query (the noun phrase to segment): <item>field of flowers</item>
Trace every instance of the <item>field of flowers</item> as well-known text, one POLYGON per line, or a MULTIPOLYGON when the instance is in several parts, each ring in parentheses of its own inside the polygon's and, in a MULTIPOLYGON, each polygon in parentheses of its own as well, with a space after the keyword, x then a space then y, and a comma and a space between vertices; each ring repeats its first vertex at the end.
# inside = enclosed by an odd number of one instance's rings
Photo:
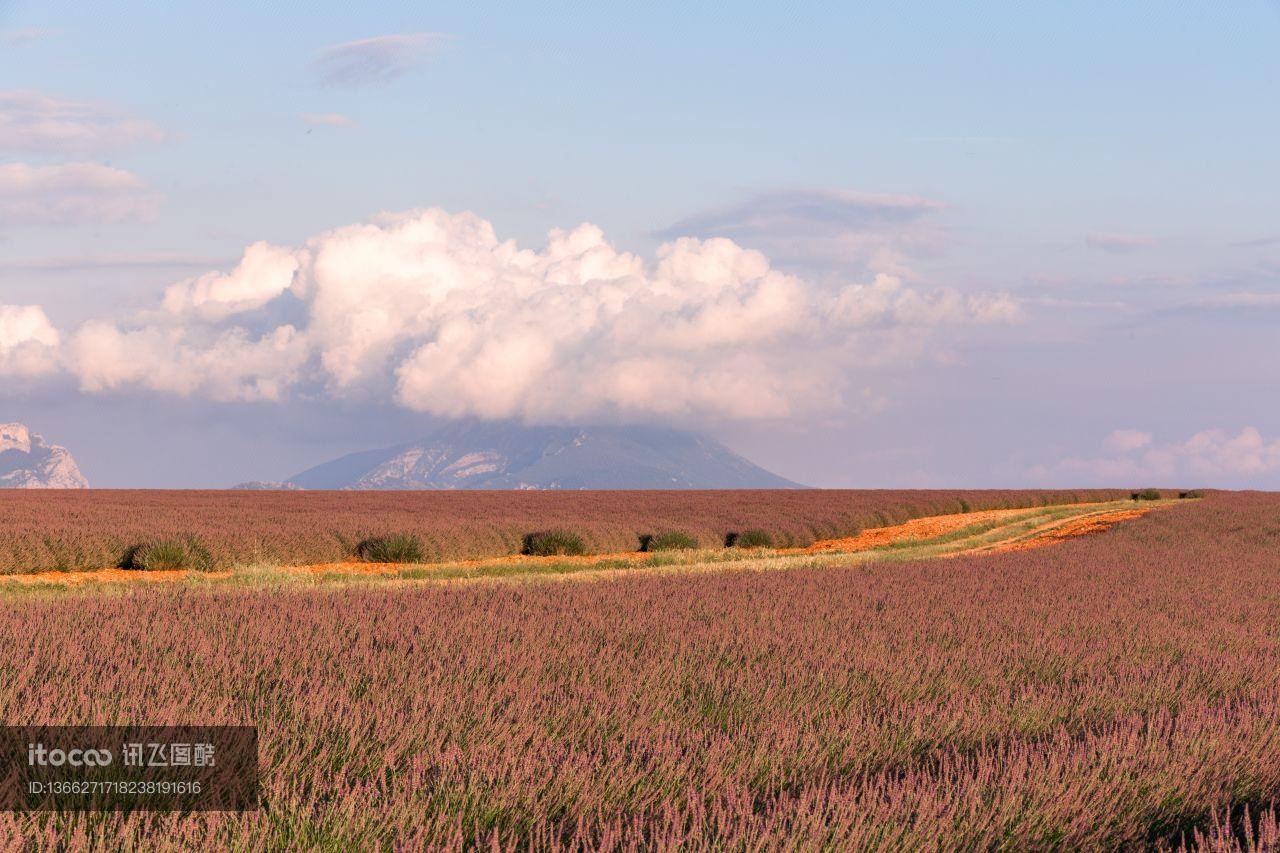
POLYGON ((986 556, 787 571, 624 576, 605 580, 391 584, 262 589, 145 588, 112 593, 25 594, 0 598, 0 720, 47 723, 227 723, 260 727, 263 808, 249 814, 0 816, 0 836, 16 848, 397 849, 977 849, 1258 848, 1280 845, 1275 808, 1280 783, 1280 495, 1218 494, 1129 522, 1109 532, 1037 550, 986 556))
POLYGON ((180 539, 197 541, 216 567, 259 564, 292 565, 332 562, 353 556, 357 543, 370 537, 409 533, 420 541, 428 560, 497 556, 518 553, 527 534, 561 527, 582 536, 590 552, 636 551, 640 536, 673 529, 688 532, 705 547, 722 545, 728 532, 765 529, 779 546, 806 545, 819 538, 854 535, 865 527, 892 524, 919 516, 983 509, 1114 499, 1127 494, 1114 490, 1072 491, 969 490, 965 491, 886 491, 796 490, 787 491, 425 492, 46 491, 0 490, 0 573, 95 569, 117 565, 132 549, 150 542, 180 539))

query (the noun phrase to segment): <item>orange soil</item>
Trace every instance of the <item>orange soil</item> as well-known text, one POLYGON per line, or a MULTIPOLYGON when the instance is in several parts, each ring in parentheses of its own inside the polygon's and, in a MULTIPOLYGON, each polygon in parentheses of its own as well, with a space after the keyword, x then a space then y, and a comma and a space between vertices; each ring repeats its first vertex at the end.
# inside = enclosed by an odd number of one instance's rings
MULTIPOLYGON (((180 580, 196 573, 185 570, 171 570, 143 571, 109 568, 100 570, 71 572, 51 571, 27 574, 0 575, 0 580, 25 585, 50 584, 68 586, 76 586, 93 582, 170 582, 180 580)), ((231 572, 227 571, 202 573, 204 577, 217 578, 230 577, 231 572)))
MULTIPOLYGON (((856 553, 911 540, 924 540, 956 531, 972 525, 1002 520, 1029 512, 1032 508, 979 511, 918 518, 898 525, 867 529, 855 536, 817 541, 807 547, 778 549, 773 553, 787 555, 831 553, 856 553)), ((1034 530, 1025 539, 982 546, 957 553, 990 553, 1030 549, 1060 542, 1073 537, 1103 532, 1118 522, 1143 515, 1155 507, 1120 510, 1051 522, 1034 530)), ((29 574, 0 575, 0 581, 26 585, 47 584, 74 586, 95 582, 171 582, 193 575, 217 579, 229 577, 230 571, 198 573, 179 570, 146 572, 112 568, 93 571, 71 572, 53 571, 29 574)), ((618 560, 641 561, 654 555, 642 552, 621 552, 608 554, 545 557, 518 555, 448 562, 450 566, 478 567, 509 564, 570 563, 585 565, 618 560)), ((333 573, 370 576, 391 575, 422 564, 377 564, 349 561, 313 565, 276 567, 276 571, 312 576, 333 573)))
POLYGON ((864 530, 856 536, 818 541, 805 548, 783 549, 782 553, 827 553, 831 552, 854 553, 912 540, 923 540, 950 533, 975 524, 997 521, 1029 512, 1028 508, 979 511, 914 519, 899 525, 864 530))
MULTIPOLYGON (((619 552, 576 556, 535 556, 519 554, 488 558, 461 560, 451 560, 440 565, 459 566, 471 568, 488 566, 521 564, 534 565, 545 563, 592 565, 605 561, 615 561, 620 560, 639 561, 652 557, 652 552, 619 552)), ((373 564, 355 561, 296 566, 282 566, 278 570, 292 573, 317 575, 331 573, 369 575, 394 574, 406 568, 420 568, 431 565, 422 563, 404 564, 389 563, 373 564)))
POLYGON ((1054 522, 1036 529, 1027 538, 1015 541, 997 543, 974 550, 969 553, 993 553, 1028 550, 1062 542, 1072 538, 1103 533, 1119 522, 1139 517, 1156 508, 1154 506, 1119 510, 1080 517, 1054 522))
MULTIPOLYGON (((110 568, 100 570, 78 571, 49 571, 37 573, 0 575, 0 584, 10 582, 25 585, 49 584, 67 586, 76 586, 97 582, 171 582, 191 576, 217 579, 231 577, 231 571, 199 572, 183 570, 139 571, 110 568)), ((424 564, 371 563, 353 561, 320 564, 272 567, 274 571, 298 575, 320 575, 334 573, 353 575, 393 575, 407 568, 421 568, 424 564)), ((451 561, 447 565, 473 567, 524 563, 528 564, 573 562, 589 565, 608 560, 641 560, 653 556, 649 553, 627 551, 626 553, 586 555, 575 557, 546 557, 522 555, 510 555, 492 558, 451 561)))

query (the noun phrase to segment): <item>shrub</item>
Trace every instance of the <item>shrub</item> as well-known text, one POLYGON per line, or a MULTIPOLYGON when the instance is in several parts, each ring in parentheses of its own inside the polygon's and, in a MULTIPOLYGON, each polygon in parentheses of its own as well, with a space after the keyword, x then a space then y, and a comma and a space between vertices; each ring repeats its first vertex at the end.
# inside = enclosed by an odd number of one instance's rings
POLYGON ((552 530, 527 534, 524 538, 522 553, 527 555, 542 556, 579 556, 586 553, 586 549, 583 539, 578 535, 569 531, 561 530, 552 530))
POLYGON ((683 531, 671 530, 641 537, 641 550, 650 552, 680 550, 691 550, 698 548, 698 542, 695 537, 683 531))
POLYGON ((1162 497, 1160 490, 1153 488, 1148 488, 1131 494, 1131 500, 1160 500, 1162 497))
POLYGON ((1182 499, 1196 499, 1204 497, 1204 491, 1197 489, 1181 492, 1180 491, 1179 498, 1182 499))
POLYGON ((365 561, 379 563, 419 563, 424 561, 423 547, 417 537, 409 534, 393 534, 384 536, 370 537, 360 542, 356 547, 356 555, 365 561))
POLYGON ((749 548, 773 548, 773 539, 766 531, 759 529, 749 529, 739 533, 731 533, 726 536, 726 547, 749 548))
POLYGON ((123 556, 119 564, 122 569, 149 571, 188 569, 198 571, 210 571, 214 568, 213 559, 209 551, 194 536, 180 539, 170 539, 140 544, 130 547, 123 556))

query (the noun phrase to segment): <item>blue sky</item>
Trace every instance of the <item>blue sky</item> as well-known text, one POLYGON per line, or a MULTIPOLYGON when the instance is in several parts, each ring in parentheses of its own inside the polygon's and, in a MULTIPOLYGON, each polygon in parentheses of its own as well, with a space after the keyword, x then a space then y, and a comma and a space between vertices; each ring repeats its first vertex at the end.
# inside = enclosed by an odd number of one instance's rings
MULTIPOLYGON (((448 369, 476 376, 545 355, 545 371, 526 382, 586 396, 562 407, 578 419, 669 421, 708 430, 782 475, 821 486, 1022 485, 1158 482, 1280 487, 1280 371, 1275 346, 1280 309, 1280 5, 1264 2, 1222 5, 1150 3, 798 4, 489 5, 459 4, 92 4, 0 2, 0 205, 0 306, 10 306, 8 340, 0 335, 0 420, 22 420, 72 448, 95 485, 209 485, 286 475, 335 453, 409 439, 430 419, 458 414, 548 419, 523 386, 462 387, 448 369), (439 331, 462 316, 510 328, 504 285, 470 291, 466 312, 415 302, 422 323, 385 339, 386 358, 348 381, 333 372, 345 329, 321 322, 320 305, 385 295, 385 270, 353 284, 308 267, 339 230, 390 213, 430 209, 473 214, 524 249, 545 254, 549 230, 593 223, 611 249, 640 259, 627 298, 722 341, 699 348, 684 338, 644 355, 687 378, 675 409, 636 402, 627 324, 613 319, 541 352, 536 321, 498 353, 475 343, 446 352, 439 331), (156 318, 166 290, 211 271, 230 272, 258 241, 298 254, 301 286, 254 305, 156 318), (662 244, 697 237, 702 264, 715 237, 764 254, 782 284, 757 277, 683 281, 679 304, 660 301, 662 244), (231 382, 191 354, 238 327, 252 342, 288 323, 305 340, 288 366, 255 362, 231 382), (826 317, 797 338, 722 336, 750 310, 782 329, 790 304, 826 317), (763 387, 755 410, 704 392, 758 376, 763 387), (128 344, 108 351, 84 324, 108 324, 128 344), (157 364, 106 373, 92 369, 134 356, 157 364), (160 339, 188 353, 181 369, 161 383, 158 364, 183 358, 160 339), (33 306, 54 332, 35 332, 33 306)), ((574 310, 608 304, 612 292, 588 284, 574 310)), ((514 317, 550 318, 541 290, 514 317)), ((489 276, 489 254, 464 269, 489 276)), ((464 223, 441 226, 465 243, 464 223)))

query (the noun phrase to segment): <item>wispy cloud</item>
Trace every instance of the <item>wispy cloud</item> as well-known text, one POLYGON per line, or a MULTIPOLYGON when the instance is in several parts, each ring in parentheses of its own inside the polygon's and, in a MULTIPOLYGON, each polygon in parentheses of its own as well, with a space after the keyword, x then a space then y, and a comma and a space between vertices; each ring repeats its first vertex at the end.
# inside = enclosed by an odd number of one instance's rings
POLYGON ((1262 248, 1280 245, 1280 235, 1273 235, 1250 239, 1231 242, 1228 245, 1234 248, 1262 248))
POLYGON ((1107 455, 1065 458, 1053 464, 1036 466, 1030 473, 1036 479, 1044 482, 1098 484, 1133 487, 1148 484, 1171 485, 1193 479, 1196 485, 1222 486, 1249 483, 1256 478, 1280 472, 1280 438, 1266 438, 1256 427, 1246 426, 1237 433, 1215 428, 1203 430, 1182 441, 1156 443, 1151 433, 1130 429, 1118 430, 1110 435, 1105 443, 1107 455))
POLYGON ((809 270, 857 267, 867 267, 879 272, 902 273, 906 256, 934 251, 946 243, 946 235, 928 219, 947 207, 943 202, 911 195, 869 193, 823 188, 800 188, 774 191, 756 195, 737 205, 693 214, 658 232, 658 236, 667 239, 678 236, 724 236, 767 253, 780 264, 809 270))
POLYGON ((22 28, 4 31, 0 31, 0 42, 12 46, 25 46, 35 42, 54 37, 61 34, 61 30, 52 28, 22 28))
POLYGON ((1092 232, 1086 236, 1086 245, 1091 248, 1114 253, 1128 253, 1155 246, 1159 242, 1156 237, 1149 235, 1115 232, 1092 232))
POLYGON ((128 220, 146 220, 153 217, 160 202, 159 195, 150 190, 138 176, 127 171, 94 163, 73 163, 50 166, 35 166, 23 163, 0 164, 0 221, 12 225, 75 224, 93 222, 116 222, 128 220))
POLYGON ((422 62, 435 48, 454 37, 448 34, 421 32, 386 35, 353 41, 327 47, 319 55, 316 60, 323 84, 333 86, 353 86, 387 82, 401 76, 422 62))
POLYGON ((308 126, 313 127, 355 128, 359 125, 355 120, 338 113, 320 113, 304 112, 299 114, 300 120, 308 126))
POLYGON ((925 136, 909 137, 910 141, 970 144, 1011 144, 1023 142, 1022 137, 982 135, 937 135, 935 136, 925 136))
POLYGON ((1188 308, 1219 308, 1228 309, 1280 307, 1280 293, 1274 292, 1252 292, 1242 291, 1206 297, 1188 304, 1188 308))
POLYGON ((1024 296, 1020 299, 1024 304, 1053 308, 1072 309, 1114 312, 1126 310, 1131 306, 1124 301, 1075 298, 1067 298, 1052 296, 1024 296))
POLYGON ((161 269, 206 268, 223 264, 227 259, 176 253, 143 253, 55 256, 0 260, 0 270, 14 272, 77 272, 108 269, 161 269))
POLYGON ((68 99, 33 91, 11 90, 0 92, 0 151, 30 152, 43 154, 56 153, 79 155, 108 153, 141 145, 165 141, 170 136, 153 122, 124 115, 114 109, 102 105, 68 99))

